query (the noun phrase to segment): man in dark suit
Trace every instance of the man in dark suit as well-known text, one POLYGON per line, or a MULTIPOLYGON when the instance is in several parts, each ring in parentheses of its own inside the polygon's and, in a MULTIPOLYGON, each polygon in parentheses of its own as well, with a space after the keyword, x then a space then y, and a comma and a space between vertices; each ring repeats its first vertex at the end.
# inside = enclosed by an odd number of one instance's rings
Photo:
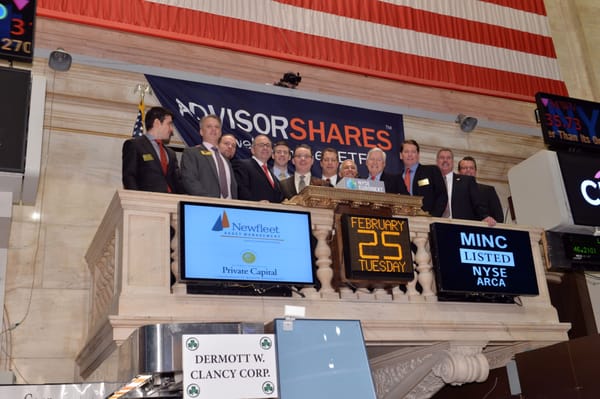
POLYGON ((365 163, 368 170, 368 175, 367 179, 371 180, 382 181, 384 182, 386 193, 396 193, 408 195, 408 192, 404 186, 400 184, 400 180, 398 175, 385 172, 386 160, 386 153, 378 147, 375 147, 368 151, 365 163))
MULTIPOLYGON (((504 223, 504 215, 501 203, 497 193, 493 186, 479 183, 477 183, 481 200, 488 210, 489 216, 493 218, 497 223, 504 223)), ((458 170, 460 174, 471 176, 476 179, 477 168, 475 158, 466 155, 458 164, 458 170)))
POLYGON ((185 148, 182 155, 181 166, 182 181, 186 192, 191 195, 219 198, 238 199, 238 185, 230 161, 219 152, 218 142, 221 136, 221 122, 219 117, 215 115, 208 115, 201 118, 199 132, 202 139, 202 144, 192 147, 185 148))
POLYGON ((293 174, 293 170, 290 166, 291 155, 291 151, 289 146, 287 142, 283 140, 277 142, 273 145, 273 149, 272 158, 273 161, 271 170, 278 180, 281 181, 289 177, 293 174))
POLYGON ((338 181, 338 174, 339 158, 338 151, 334 148, 328 147, 322 150, 320 164, 322 172, 322 179, 328 182, 331 186, 335 186, 338 181))
POLYGON ((301 192, 303 188, 308 185, 321 186, 327 186, 331 187, 331 185, 325 181, 311 174, 311 170, 314 160, 311 147, 305 144, 301 144, 295 149, 292 162, 295 167, 295 171, 293 175, 288 178, 281 181, 281 189, 283 194, 286 199, 289 199, 301 192))
POLYGON ((448 191, 448 205, 443 216, 457 219, 478 220, 484 221, 490 226, 494 226, 496 223, 494 219, 489 217, 487 209, 481 201, 478 188, 475 179, 471 176, 457 174, 453 173, 453 152, 447 148, 443 148, 438 151, 436 158, 437 165, 445 179, 448 191))
POLYGON ((420 149, 418 143, 414 140, 405 140, 401 146, 400 157, 403 163, 403 170, 401 174, 402 179, 409 191, 410 195, 423 196, 422 209, 435 217, 441 217, 446 207, 448 200, 446 186, 442 175, 439 169, 436 165, 423 165, 419 163, 420 159, 420 149))
POLYGON ((168 143, 173 133, 173 113, 161 107, 153 107, 146 112, 145 119, 146 134, 132 138, 124 142, 122 150, 122 180, 124 189, 169 193, 183 193, 183 188, 181 184, 179 167, 175 152, 163 144, 168 143), (163 152, 164 159, 161 164, 161 152, 163 152))
POLYGON ((283 200, 279 182, 269 169, 267 163, 272 154, 272 143, 269 137, 263 134, 260 134, 254 138, 251 146, 252 158, 248 159, 239 160, 234 163, 234 169, 239 188, 238 198, 242 200, 263 201, 278 203, 283 200))

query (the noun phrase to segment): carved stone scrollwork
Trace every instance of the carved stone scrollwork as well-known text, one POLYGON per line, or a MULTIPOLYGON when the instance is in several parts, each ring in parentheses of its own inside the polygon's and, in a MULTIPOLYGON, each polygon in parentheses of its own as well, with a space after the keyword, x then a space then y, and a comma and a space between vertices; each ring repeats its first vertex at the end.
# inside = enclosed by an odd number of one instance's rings
POLYGON ((444 382, 453 385, 461 385, 465 383, 476 382, 483 382, 488 378, 489 372, 489 364, 487 359, 479 347, 459 347, 446 351, 446 357, 432 369, 434 375, 441 377, 444 382))
POLYGON ((405 361, 393 364, 389 364, 385 367, 378 368, 372 371, 372 376, 375 384, 377 396, 379 398, 385 398, 389 397, 390 393, 397 389, 397 385, 415 373, 415 371, 432 358, 433 354, 429 353, 422 356, 409 359, 405 361))

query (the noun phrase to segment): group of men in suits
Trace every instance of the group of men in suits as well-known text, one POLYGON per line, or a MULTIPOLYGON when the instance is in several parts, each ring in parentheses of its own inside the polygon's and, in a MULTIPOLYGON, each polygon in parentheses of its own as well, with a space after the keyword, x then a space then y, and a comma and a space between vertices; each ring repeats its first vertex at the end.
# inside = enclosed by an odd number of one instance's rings
POLYGON ((182 155, 180 169, 175 152, 166 146, 173 134, 173 113, 161 107, 154 107, 147 111, 145 118, 146 134, 126 141, 123 146, 122 158, 123 162, 123 186, 127 189, 171 193, 181 193, 218 198, 274 202, 280 202, 297 194, 306 185, 328 185, 327 181, 311 176, 311 169, 314 161, 311 147, 302 144, 295 150, 292 162, 295 167, 295 172, 286 171, 288 175, 275 174, 268 164, 269 160, 273 157, 276 166, 278 160, 287 164, 290 158, 291 151, 285 142, 275 145, 278 155, 274 157, 272 140, 266 135, 258 135, 253 141, 251 147, 252 158, 240 160, 232 159, 235 152, 235 137, 228 135, 222 135, 220 118, 215 115, 207 115, 201 119, 199 131, 202 141, 199 145, 185 148, 182 155))
POLYGON ((422 209, 432 216, 484 221, 489 226, 493 226, 498 222, 504 222, 502 208, 494 187, 477 183, 475 179, 476 167, 475 160, 471 157, 465 157, 459 164, 459 174, 453 172, 454 159, 452 151, 446 148, 439 150, 436 157, 437 165, 426 165, 420 163, 420 146, 415 140, 405 140, 402 144, 400 150, 400 157, 403 168, 399 175, 392 174, 385 172, 386 158, 386 153, 377 147, 372 149, 367 153, 366 164, 369 174, 368 179, 383 181, 387 193, 422 196, 422 209))
MULTIPOLYGON (((357 167, 353 160, 345 160, 340 164, 337 151, 331 147, 322 151, 320 163, 323 173, 321 177, 311 175, 315 157, 310 146, 301 143, 292 153, 286 142, 277 142, 274 146, 268 135, 257 135, 251 145, 252 157, 247 159, 232 159, 235 152, 235 138, 231 135, 222 135, 220 119, 214 114, 201 118, 199 132, 203 142, 197 146, 185 148, 182 155, 180 170, 174 151, 165 146, 173 134, 173 113, 161 107, 152 107, 145 115, 146 134, 126 141, 123 146, 123 185, 126 189, 187 194, 219 198, 274 202, 279 202, 297 195, 306 185, 335 186, 340 177, 358 177, 357 167), (287 168, 290 160, 295 170, 287 168), (272 158, 274 163, 271 169, 268 164, 272 158)), ((423 197, 421 209, 436 217, 448 217, 485 221, 490 227, 504 220, 499 199, 493 187, 476 183, 476 163, 472 157, 466 157, 459 162, 459 174, 453 172, 453 152, 445 148, 437 151, 437 165, 425 165, 420 163, 420 148, 416 140, 405 140, 401 146, 399 155, 404 168, 400 174, 392 174, 385 171, 387 154, 379 148, 373 148, 367 153, 366 164, 369 174, 368 179, 384 181, 386 192, 423 197)))

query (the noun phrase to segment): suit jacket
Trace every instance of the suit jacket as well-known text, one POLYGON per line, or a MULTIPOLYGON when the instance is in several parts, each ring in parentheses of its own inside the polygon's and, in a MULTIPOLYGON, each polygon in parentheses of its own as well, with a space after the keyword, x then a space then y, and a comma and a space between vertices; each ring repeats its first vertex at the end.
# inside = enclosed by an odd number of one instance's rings
POLYGON ((437 217, 441 217, 446 207, 448 198, 447 193, 446 184, 442 175, 437 165, 423 165, 419 164, 414 174, 412 185, 412 195, 423 197, 422 204, 422 209, 427 212, 432 216, 437 217))
POLYGON ((471 176, 462 175, 453 173, 453 178, 451 198, 452 218, 458 219, 477 220, 482 220, 489 215, 487 209, 482 202, 475 179, 471 176))
POLYGON ((410 195, 400 175, 384 172, 383 171, 379 179, 384 182, 385 188, 385 193, 394 193, 399 194, 410 195))
POLYGON ((279 181, 269 170, 276 187, 272 187, 268 179, 260 165, 252 158, 239 160, 234 163, 234 169, 239 188, 238 199, 256 201, 266 200, 270 202, 278 203, 283 200, 279 181))
MULTIPOLYGON (((188 147, 184 149, 181 162, 181 172, 184 189, 188 194, 193 195, 220 198, 221 196, 218 173, 214 158, 214 153, 202 144, 192 147, 188 147)), ((224 156, 223 158, 225 165, 229 170, 231 181, 229 190, 232 199, 238 199, 238 186, 233 169, 229 161, 224 156)))
MULTIPOLYGON (((295 177, 293 174, 289 178, 285 179, 280 182, 282 191, 284 198, 289 199, 293 197, 298 194, 295 184, 295 177)), ((330 183, 311 175, 311 177, 309 185, 319 186, 334 187, 330 183)))
POLYGON ((148 137, 144 136, 139 136, 125 141, 122 148, 122 177, 123 187, 126 189, 167 193, 170 186, 172 193, 184 193, 181 181, 180 172, 176 155, 173 150, 165 146, 169 161, 166 176, 163 173, 160 161, 160 156, 154 148, 148 137))
POLYGON ((498 196, 497 192, 493 186, 484 184, 478 183, 478 187, 481 201, 486 206, 489 216, 493 217, 498 223, 504 223, 504 215, 501 203, 498 196))

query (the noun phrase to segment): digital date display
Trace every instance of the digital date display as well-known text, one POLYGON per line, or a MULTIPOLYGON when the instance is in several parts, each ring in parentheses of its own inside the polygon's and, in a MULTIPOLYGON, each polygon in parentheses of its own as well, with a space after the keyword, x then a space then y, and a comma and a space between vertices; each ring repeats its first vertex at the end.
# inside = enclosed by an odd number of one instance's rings
POLYGON ((343 237, 344 259, 344 275, 346 281, 355 282, 365 280, 387 283, 394 283, 410 281, 414 278, 414 273, 408 224, 408 220, 404 218, 385 217, 343 214, 341 218, 341 225, 343 237))
POLYGON ((36 0, 0 0, 0 58, 30 63, 33 61, 34 39, 34 27, 36 4, 36 0))

